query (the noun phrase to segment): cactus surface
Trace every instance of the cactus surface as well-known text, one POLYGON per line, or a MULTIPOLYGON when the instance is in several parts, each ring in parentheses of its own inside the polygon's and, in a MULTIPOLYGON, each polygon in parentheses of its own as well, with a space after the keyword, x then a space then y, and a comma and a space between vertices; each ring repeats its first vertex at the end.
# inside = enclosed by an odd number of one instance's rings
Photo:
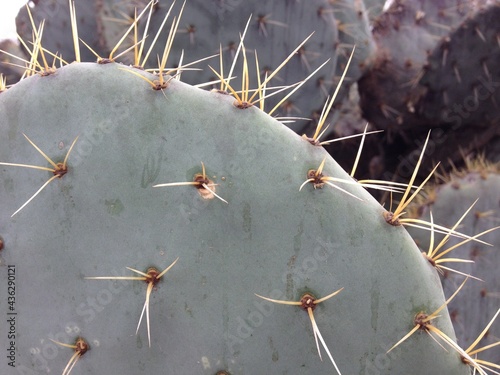
MULTIPOLYGON (((16 313, 14 341, 7 343, 8 361, 24 374, 85 372, 89 373, 246 374, 286 373, 291 374, 412 374, 422 369, 426 374, 471 374, 474 361, 457 346, 452 321, 446 306, 463 287, 443 292, 437 270, 423 256, 402 225, 403 204, 390 214, 364 190, 369 182, 355 181, 319 145, 318 137, 300 137, 249 100, 244 71, 240 101, 236 92, 204 91, 165 74, 166 58, 163 53, 158 74, 102 59, 97 63, 76 62, 62 67, 35 66, 38 72, 0 93, 0 162, 2 211, 0 218, 0 284, 10 283, 14 269, 18 293, 8 306, 16 313)), ((265 26, 247 31, 267 38, 281 25, 269 22, 265 26)), ((314 17, 331 20, 339 32, 345 25, 331 17, 338 11, 329 8, 314 17)), ((281 74, 285 76, 302 62, 300 53, 281 74)), ((306 14, 303 3, 288 2, 284 10, 298 7, 306 14)), ((290 37, 278 38, 288 52, 301 40, 286 48, 290 37)), ((196 45, 198 34, 183 38, 196 45)), ((307 89, 301 91, 308 101, 307 89)))
MULTIPOLYGON (((337 183, 353 196, 327 185, 308 183, 299 191, 309 172, 326 159, 323 174, 353 181, 322 148, 309 143, 257 108, 236 109, 230 96, 198 89, 173 79, 165 90, 157 91, 119 64, 73 63, 48 76, 33 75, 0 94, 0 150, 1 172, 0 197, 3 206, 0 224, 4 244, 0 277, 2 285, 7 281, 6 265, 14 265, 18 272, 16 305, 22 311, 17 322, 16 352, 17 370, 27 374, 57 373, 66 366, 72 351, 53 342, 72 344, 81 336, 90 347, 77 362, 73 373, 117 373, 216 374, 219 370, 232 374, 329 374, 335 371, 323 349, 323 362, 318 356, 310 320, 303 308, 265 301, 254 294, 278 300, 299 301, 306 292, 320 299, 343 287, 341 293, 314 308, 314 319, 342 374, 410 374, 423 367, 426 374, 470 374, 470 369, 453 349, 446 351, 424 331, 417 332, 387 354, 388 349, 412 329, 417 312, 435 312, 445 301, 437 272, 425 261, 405 229, 386 224, 384 210, 360 185, 337 183), (139 280, 93 280, 86 277, 136 275, 129 267, 144 273, 152 266, 164 270, 179 258, 150 292, 149 306, 151 347, 143 324, 134 335, 149 284, 139 280), (57 164, 58 176, 13 218, 9 216, 55 173, 12 166, 4 163, 23 163, 51 167, 23 134, 57 164), (191 181, 206 170, 207 183, 226 203, 198 186, 151 187, 156 184, 191 181)), ((446 307, 432 324, 454 338, 453 328, 446 307)), ((151 80, 154 76, 136 71, 151 80)))

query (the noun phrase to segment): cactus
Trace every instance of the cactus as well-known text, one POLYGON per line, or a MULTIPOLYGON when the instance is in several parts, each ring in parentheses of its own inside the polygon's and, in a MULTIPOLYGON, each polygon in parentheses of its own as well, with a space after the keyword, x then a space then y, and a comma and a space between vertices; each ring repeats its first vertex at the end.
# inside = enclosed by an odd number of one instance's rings
MULTIPOLYGON (((356 56, 333 110, 327 137, 351 135, 343 126, 364 128, 365 119, 353 123, 351 114, 360 111, 346 96, 354 87, 360 87, 362 115, 376 128, 389 130, 386 136, 376 136, 377 141, 370 145, 371 150, 380 149, 361 167, 367 175, 371 160, 381 160, 387 171, 386 180, 407 161, 408 151, 418 147, 409 140, 422 140, 430 127, 439 127, 453 148, 441 148, 436 155, 436 160, 452 159, 455 163, 460 159, 459 148, 484 149, 493 136, 497 117, 496 104, 499 100, 497 86, 499 74, 496 64, 498 25, 498 1, 401 1, 387 2, 385 12, 381 1, 328 1, 324 0, 271 2, 243 1, 192 1, 187 2, 173 49, 177 64, 216 54, 222 44, 226 68, 231 64, 241 31, 249 14, 253 14, 246 39, 248 49, 260 50, 261 72, 275 68, 292 47, 297 45, 312 31, 317 31, 294 60, 279 74, 283 84, 297 83, 329 57, 332 61, 303 87, 300 95, 294 95, 274 114, 312 118, 312 124, 298 121, 287 125, 300 134, 310 131, 321 107, 317 105, 336 85, 352 45, 357 45, 356 56), (472 146, 467 143, 472 136, 477 140, 472 146), (469 58, 470 46, 474 46, 475 53, 469 58), (180 50, 185 51, 186 58, 180 60, 180 50), (354 106, 353 110, 345 111, 345 107, 354 106), (397 166, 392 160, 403 160, 397 166), (359 80, 359 85, 350 85, 359 80)), ((133 0, 124 1, 108 0, 78 4, 80 36, 99 54, 105 56, 133 21, 133 7, 143 10, 145 1, 133 0)), ((66 0, 52 2, 41 0, 33 9, 37 22, 47 16, 45 44, 49 50, 58 51, 70 62, 73 56, 69 27, 64 18, 68 8, 66 0)), ((155 5, 148 29, 148 46, 162 23, 172 1, 164 0, 155 5)), ((194 85, 216 78, 206 64, 217 65, 214 59, 199 66, 203 72, 184 71, 183 80, 194 85)), ((23 8, 18 19, 19 32, 28 40, 32 31, 23 8)), ((149 56, 148 66, 155 65, 163 47, 160 42, 149 56)), ((345 169, 351 152, 343 153, 329 149, 345 169)), ((83 47, 81 61, 93 61, 96 57, 83 47)), ((145 17, 140 21, 139 35, 143 35, 146 22, 145 17)), ((120 60, 131 64, 134 58, 129 54, 120 60)), ((134 44, 133 37, 128 37, 124 49, 134 44)), ((163 41, 170 27, 167 23, 162 34, 163 41)), ((268 106, 275 105, 275 98, 270 98, 268 106)), ((349 143, 344 143, 342 149, 350 149, 349 143)), ((236 70, 234 75, 241 76, 242 71, 236 70)), ((179 1, 175 9, 182 7, 179 1)))
MULTIPOLYGON (((471 372, 454 350, 445 351, 423 331, 412 336, 387 355, 386 351, 411 329, 417 312, 431 313, 445 303, 436 272, 426 263, 404 229, 388 225, 383 218, 384 209, 330 159, 322 148, 310 144, 254 106, 244 110, 234 107, 231 96, 200 90, 173 79, 164 91, 154 91, 142 80, 126 71, 118 64, 75 63, 58 69, 52 75, 28 77, 0 95, 2 140, 0 155, 4 183, 0 185, 0 197, 5 203, 0 225, 4 241, 3 262, 16 266, 19 292, 15 304, 23 313, 17 322, 16 359, 20 371, 38 373, 63 369, 68 362, 91 373, 129 373, 166 371, 170 373, 332 373, 332 363, 320 360, 313 340, 321 340, 342 373, 369 373, 383 362, 382 373, 404 374, 428 362, 428 374, 467 374, 471 372), (299 191, 308 173, 326 157, 322 174, 352 182, 342 187, 354 197, 327 186, 309 184, 299 191), (307 292, 322 303, 305 305, 310 312, 258 298, 255 293, 275 301, 299 301, 307 292), (32 170, 7 163, 43 165, 41 152, 65 173, 32 170), (87 278, 135 275, 126 266, 139 273, 138 280, 93 280, 87 278), (153 265, 160 273, 178 257, 177 263, 159 280, 146 271, 153 265), (51 182, 12 218, 8 217, 50 178, 51 182), (136 325, 142 310, 148 328, 136 325), (345 288, 335 298, 321 300, 340 288, 345 288), (152 187, 172 183, 185 186, 152 187), (75 348, 74 355, 60 343, 75 348), (212 191, 228 202, 217 200, 212 191)), ((432 324, 453 338, 453 330, 446 308, 432 324)), ((153 76, 136 71, 150 80, 153 76)))
MULTIPOLYGON (((409 130, 426 122, 426 118, 420 118, 419 101, 426 91, 425 86, 420 82, 423 70, 429 63, 428 54, 439 53, 439 60, 432 64, 439 65, 442 61, 442 49, 440 44, 452 38, 454 30, 478 14, 488 1, 473 2, 461 1, 457 2, 443 1, 432 2, 400 0, 392 2, 391 6, 375 21, 373 34, 377 44, 377 51, 373 66, 365 75, 361 81, 362 103, 367 118, 381 127, 397 131, 401 128, 409 130)), ((453 69, 446 69, 447 74, 438 76, 440 82, 451 82, 456 80, 453 69)), ((497 6, 493 4, 488 9, 493 17, 497 6)), ((470 94, 470 89, 464 85, 461 91, 470 94)), ((485 26, 495 29, 494 22, 485 26)), ((463 37, 455 43, 463 43, 463 37)), ((488 41, 496 44, 496 40, 488 41)), ((452 59, 452 64, 457 59, 452 59)))
MULTIPOLYGON (((360 80, 359 84, 363 114, 376 128, 391 131, 387 141, 386 152, 392 155, 396 152, 415 148, 414 139, 423 139, 429 129, 440 128, 435 132, 442 135, 452 147, 443 147, 436 151, 435 159, 445 161, 459 162, 461 158, 459 148, 474 151, 481 150, 494 135, 498 116, 497 102, 500 98, 498 87, 499 69, 494 62, 498 60, 498 40, 500 33, 498 22, 500 7, 499 1, 409 1, 401 0, 392 2, 390 7, 374 22, 374 35, 377 45, 375 58, 370 68, 360 80)), ((406 164, 406 159, 399 166, 406 164)), ((448 163, 447 170, 451 169, 448 163)))
MULTIPOLYGON (((262 77, 266 71, 275 69, 288 54, 290 50, 301 42, 312 32, 315 33, 280 74, 282 84, 292 84, 301 80, 326 60, 331 59, 330 63, 312 80, 301 89, 301 95, 295 95, 283 105, 277 113, 282 116, 311 117, 319 108, 317 104, 333 91, 345 66, 348 56, 354 45, 357 46, 355 59, 348 73, 349 83, 357 80, 365 69, 368 58, 374 51, 374 44, 371 36, 367 14, 363 2, 314 0, 306 3, 300 2, 269 2, 247 1, 231 5, 224 3, 218 4, 201 1, 192 1, 187 4, 183 17, 183 25, 172 49, 178 57, 182 49, 192 61, 217 53, 222 45, 225 66, 231 65, 238 42, 239 33, 248 20, 248 15, 252 15, 245 39, 245 44, 249 50, 258 50, 262 77)), ((210 71, 205 69, 201 72, 184 72, 184 81, 191 83, 205 82, 216 78, 210 71)), ((165 10, 159 9, 153 14, 150 26, 151 30, 157 30, 164 18, 165 10)), ((305 125, 300 122, 288 125, 299 133, 305 132, 305 125)), ((149 65, 156 64, 156 53, 151 53, 149 65)), ((348 85, 344 85, 338 101, 347 93, 348 85)), ((242 71, 237 69, 234 74, 241 77, 242 71)), ((270 99, 270 108, 277 102, 270 99)), ((213 66, 216 62, 208 62, 213 66)))
MULTIPOLYGON (((473 235, 484 232, 499 223, 500 179, 498 166, 479 159, 475 161, 468 161, 466 168, 446 178, 446 183, 426 187, 426 197, 413 207, 413 215, 428 220, 431 211, 435 220, 452 227, 478 198, 471 211, 461 222, 464 232, 473 235)), ((452 263, 449 267, 463 274, 469 274, 484 281, 471 280, 463 289, 462 294, 448 306, 453 320, 459 344, 469 345, 493 317, 500 307, 499 299, 500 281, 498 270, 500 259, 500 231, 495 230, 485 234, 480 238, 493 246, 475 242, 466 243, 452 250, 453 258, 473 261, 473 263, 452 263)), ((442 284, 445 290, 449 293, 460 283, 464 276, 443 268, 442 284)), ((496 342, 500 334, 499 327, 492 324, 481 344, 486 345, 496 342)), ((429 239, 420 232, 409 230, 424 252, 429 248, 429 239)), ((499 351, 490 350, 480 354, 481 359, 497 363, 500 359, 499 351)), ((454 246, 463 241, 457 238, 448 240, 443 250, 454 246)), ((435 244, 442 240, 444 234, 436 234, 435 244)))
MULTIPOLYGON (((383 209, 365 189, 376 182, 354 180, 320 146, 319 136, 301 138, 253 103, 244 73, 242 92, 234 92, 226 77, 221 78, 233 94, 201 90, 165 74, 168 48, 161 59, 158 75, 111 61, 96 63, 75 62, 58 68, 39 65, 36 73, 0 93, 0 174, 0 201, 5 202, 0 221, 0 235, 2 240, 0 280, 21 292, 9 299, 9 310, 13 315, 13 338, 4 349, 19 372, 32 374, 59 371, 66 375, 77 369, 91 373, 130 373, 149 372, 221 374, 312 373, 404 374, 425 363, 425 374, 470 374, 473 368, 483 375, 487 372, 456 341, 447 306, 465 284, 466 280, 446 300, 436 270, 426 261, 402 225, 412 221, 402 218, 405 207, 418 192, 410 193, 415 177, 414 173, 394 214, 383 209)), ((387 188, 400 190, 400 185, 387 183, 387 188)))
MULTIPOLYGON (((246 39, 248 49, 258 49, 262 72, 275 69, 293 48, 311 33, 315 32, 309 43, 298 51, 298 57, 285 68, 281 75, 282 84, 292 84, 300 81, 327 59, 332 59, 328 69, 324 69, 316 82, 312 81, 303 87, 302 95, 291 98, 280 111, 280 115, 309 117, 317 110, 316 103, 320 102, 335 88, 352 46, 357 45, 355 61, 349 72, 349 82, 355 82, 365 69, 368 58, 374 51, 374 43, 371 36, 367 13, 363 3, 344 0, 331 3, 325 0, 315 0, 307 3, 295 2, 269 2, 249 1, 232 3, 199 1, 190 1, 186 5, 173 52, 175 56, 180 56, 182 49, 192 61, 218 53, 222 44, 226 67, 231 64, 239 39, 238 35, 247 21, 248 15, 253 15, 246 39)), ((133 19, 133 6, 141 12, 146 2, 109 0, 102 4, 97 2, 91 6, 77 3, 78 27, 85 42, 100 55, 106 55, 126 30, 133 19), (128 22, 122 18, 129 15, 128 22)), ((68 0, 59 0, 54 4, 42 1, 33 9, 36 24, 47 17, 45 44, 49 50, 58 51, 69 61, 74 60, 73 47, 69 25, 64 17, 68 12, 68 0)), ((154 35, 160 30, 171 3, 164 1, 156 4, 150 21, 141 20, 139 28, 142 32, 148 23, 148 35, 154 35)), ((192 84, 209 81, 215 77, 209 68, 199 72, 184 72, 184 81, 192 84)), ((17 21, 19 32, 26 40, 30 38, 32 29, 26 10, 22 9, 17 21)), ((162 44, 156 44, 147 62, 147 66, 154 66, 164 50, 162 44)), ((87 49, 83 49, 81 61, 94 61, 95 57, 87 49)), ((163 29, 160 39, 165 41, 169 28, 168 24, 163 29)), ((304 132, 304 124, 296 124, 294 130, 304 132)), ((183 4, 178 1, 173 10, 178 11, 183 4)), ((129 53, 126 63, 132 63, 133 58, 129 53)), ((152 36, 144 46, 149 49, 152 36)), ((127 42, 127 47, 133 44, 131 37, 127 42)), ((235 75, 240 76, 242 71, 234 71, 235 75)), ((347 85, 342 91, 347 92, 347 85)))

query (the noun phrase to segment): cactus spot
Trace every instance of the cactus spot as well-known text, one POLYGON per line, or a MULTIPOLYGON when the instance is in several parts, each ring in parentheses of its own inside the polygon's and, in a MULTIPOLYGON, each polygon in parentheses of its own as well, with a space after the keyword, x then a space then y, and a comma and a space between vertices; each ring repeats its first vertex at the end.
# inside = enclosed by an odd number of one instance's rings
POLYGON ((235 100, 233 103, 234 106, 240 109, 247 109, 253 106, 253 104, 246 101, 241 101, 235 100))
POLYGON ((324 187, 325 183, 322 179, 324 178, 324 174, 321 171, 312 169, 307 172, 307 179, 312 180, 310 181, 313 185, 314 189, 320 188, 320 189, 324 187))
POLYGON ((193 45, 195 44, 195 36, 197 29, 195 25, 193 24, 191 24, 186 27, 185 31, 189 36, 190 44, 193 45))
POLYGON ((314 189, 321 188, 326 184, 354 198, 362 201, 362 199, 358 197, 344 189, 334 184, 333 182, 342 182, 349 183, 349 181, 337 178, 324 175, 323 172, 324 164, 325 166, 326 156, 322 161, 320 165, 317 170, 312 169, 307 172, 307 178, 302 184, 299 188, 300 192, 304 186, 309 183, 313 184, 314 189))
POLYGON ((160 278, 158 277, 160 274, 160 272, 154 267, 149 267, 146 273, 147 275, 144 281, 148 284, 150 283, 154 285, 155 287, 160 280, 160 278))
POLYGON ((64 375, 69 375, 77 362, 90 348, 87 342, 82 338, 78 337, 76 341, 73 345, 63 343, 50 339, 55 343, 61 346, 73 349, 75 353, 71 357, 62 373, 64 375))
POLYGON ((158 74, 159 79, 152 80, 130 69, 119 68, 119 69, 134 75, 142 79, 148 83, 152 88, 153 90, 158 91, 164 91, 162 90, 168 88, 169 84, 169 82, 172 78, 173 77, 169 77, 166 81, 164 78, 164 75, 169 73, 172 71, 164 72, 162 67, 159 68, 161 68, 159 73, 158 74))
POLYGON ((2 237, 0 235, 0 251, 4 249, 4 241, 2 237))
POLYGON ((317 299, 311 294, 307 293, 303 295, 299 301, 292 301, 276 300, 256 294, 254 294, 258 297, 268 301, 280 304, 298 306, 304 309, 307 313, 311 322, 314 337, 318 354, 322 361, 322 357, 319 344, 320 342, 339 375, 341 374, 338 368, 336 363, 333 358, 320 332, 315 319, 313 312, 317 304, 321 303, 331 298, 341 292, 345 288, 341 288, 336 291, 324 297, 317 299))
POLYGON ((51 75, 55 73, 56 71, 56 69, 52 67, 48 67, 39 72, 39 75, 43 77, 51 75))
POLYGON ((83 338, 79 337, 76 342, 75 345, 76 346, 75 351, 77 351, 80 355, 80 356, 86 353, 90 348, 88 344, 83 338))
POLYGON ((481 281, 481 279, 448 267, 441 265, 444 263, 453 263, 459 261, 471 262, 472 260, 467 260, 463 259, 461 260, 454 258, 442 258, 444 255, 449 253, 457 248, 474 240, 482 242, 478 238, 488 233, 500 228, 500 227, 492 228, 475 235, 471 237, 455 231, 462 221, 471 210, 477 202, 477 199, 466 211, 458 221, 450 228, 437 226, 437 229, 447 231, 446 234, 436 246, 434 241, 435 227, 432 212, 430 212, 430 227, 431 235, 428 253, 422 253, 425 258, 444 276, 444 271, 449 271, 481 281), (459 237, 464 237, 465 239, 456 244, 445 249, 442 249, 452 234, 459 237))
POLYGON ((52 168, 40 166, 25 164, 2 162, 0 162, 0 165, 29 168, 52 172, 53 176, 49 179, 16 211, 10 216, 12 217, 20 211, 29 203, 52 181, 57 178, 62 178, 68 171, 67 162, 70 154, 75 144, 78 139, 78 135, 74 140, 71 145, 62 163, 56 163, 50 158, 32 141, 23 133, 23 135, 27 140, 45 159, 45 160, 51 164, 52 168))
POLYGON ((259 32, 259 34, 267 38, 269 34, 267 28, 269 26, 277 26, 285 28, 287 27, 287 24, 282 22, 277 21, 270 18, 270 14, 265 15, 263 14, 259 14, 256 19, 257 25, 259 32))
POLYGON ((415 325, 419 325, 419 329, 425 330, 431 323, 431 321, 427 320, 429 316, 429 315, 423 312, 420 312, 416 314, 414 320, 415 325))
POLYGON ((146 313, 146 321, 148 337, 149 347, 151 347, 150 321, 149 314, 149 306, 150 296, 153 290, 156 285, 165 274, 175 265, 179 258, 173 260, 175 261, 160 273, 155 267, 150 267, 145 273, 129 267, 126 268, 141 276, 130 276, 118 277, 114 276, 92 277, 85 277, 85 279, 104 280, 138 280, 145 281, 148 285, 147 284, 146 298, 137 327, 136 332, 136 336, 138 333, 138 331, 141 324, 144 313, 146 313))
POLYGON ((301 306, 303 309, 307 311, 309 308, 313 310, 316 308, 316 298, 312 295, 307 293, 303 295, 300 300, 301 306))
POLYGON ((413 186, 426 149, 430 136, 431 132, 429 131, 413 173, 400 201, 395 210, 392 213, 392 198, 391 201, 391 207, 388 212, 384 212, 383 215, 387 223, 394 226, 405 225, 425 225, 430 227, 430 231, 434 227, 433 223, 426 222, 418 219, 410 218, 401 218, 406 212, 405 210, 408 206, 415 198, 434 173, 438 167, 439 163, 435 166, 429 174, 419 186, 413 186))
POLYGON ((329 11, 323 7, 321 6, 319 7, 318 7, 317 11, 317 15, 319 18, 323 18, 325 14, 329 13, 329 11))
POLYGON ((399 218, 395 217, 394 213, 390 211, 387 211, 383 213, 385 220, 388 224, 395 226, 400 226, 401 224, 401 222, 399 220, 399 218))
POLYGON ((62 178, 68 171, 67 165, 66 165, 62 163, 58 163, 57 162, 56 167, 53 171, 53 175, 57 177, 58 178, 62 178))
POLYGON ((437 265, 434 259, 431 258, 433 257, 427 256, 429 255, 425 252, 422 252, 422 256, 423 255, 425 259, 427 259, 430 264, 435 268, 437 267, 437 265))
POLYGON ((476 348, 479 342, 484 339, 487 339, 489 335, 489 329, 496 319, 500 312, 499 308, 496 313, 490 321, 483 330, 469 347, 465 350, 459 352, 461 359, 463 363, 470 366, 474 368, 473 373, 487 374, 485 370, 491 370, 492 367, 496 368, 500 367, 497 364, 483 360, 477 359, 477 354, 491 348, 499 345, 500 341, 495 342, 484 347, 476 348))
POLYGON ((458 319, 459 314, 458 310, 454 309, 455 310, 450 311, 450 318, 452 322, 456 322, 458 319))
MULTIPOLYGON (((440 317, 439 313, 448 305, 464 286, 469 277, 467 277, 452 295, 436 310, 431 315, 424 312, 420 312, 416 314, 413 320, 414 326, 406 335, 387 351, 388 354, 390 352, 395 348, 408 339, 416 332, 420 329, 424 331, 445 350, 448 350, 440 343, 443 343, 447 345, 468 361, 467 363, 477 369, 481 370, 479 364, 470 356, 475 354, 472 350, 482 337, 485 331, 480 336, 475 343, 471 345, 468 349, 464 350, 452 339, 448 335, 432 324, 434 320, 440 317)), ((481 374, 485 374, 484 372, 480 372, 481 374)))
POLYGON ((105 204, 107 208, 108 213, 114 216, 118 215, 124 210, 124 206, 120 199, 114 199, 110 200, 105 200, 105 204))
MULTIPOLYGON (((223 95, 229 95, 229 93, 227 91, 220 89, 215 88, 210 91, 216 93, 223 95)), ((215 79, 216 78, 212 79, 215 80, 215 79)))
POLYGON ((113 59, 105 58, 98 58, 97 63, 101 65, 112 63, 115 61, 113 59))
POLYGON ((197 188, 200 195, 203 199, 213 199, 215 196, 215 186, 214 182, 207 177, 202 174, 196 174, 194 177, 193 181, 196 183, 195 186, 197 188), (209 189, 208 190, 207 186, 211 186, 213 188, 209 189))
POLYGON ((203 162, 201 162, 202 166, 202 173, 195 174, 192 182, 178 182, 161 184, 157 184, 152 187, 160 187, 185 186, 189 185, 194 186, 198 191, 200 195, 203 199, 212 199, 215 197, 227 204, 228 202, 222 198, 215 192, 215 188, 216 184, 211 180, 207 177, 205 167, 203 162))
MULTIPOLYGON (((258 89, 250 90, 250 78, 248 61, 246 55, 246 50, 243 42, 251 20, 250 16, 243 32, 240 37, 240 42, 233 58, 233 68, 241 49, 243 59, 243 63, 241 87, 239 93, 230 85, 229 81, 230 77, 224 79, 224 74, 221 63, 221 69, 220 73, 210 67, 213 72, 220 81, 222 90, 228 89, 234 98, 236 99, 233 105, 241 109, 246 109, 260 102, 262 110, 264 107, 264 99, 269 96, 263 95, 266 87, 270 80, 275 77, 278 73, 298 52, 312 35, 311 34, 297 47, 292 52, 271 74, 267 75, 261 83, 259 79, 258 89), (253 94, 249 94, 253 91, 253 94)), ((268 114, 270 115, 301 85, 299 85, 282 99, 268 114)), ((255 54, 256 60, 257 75, 261 74, 258 61, 257 54, 255 54)), ((275 21, 266 20, 267 23, 274 22, 275 21)), ((220 50, 220 56, 222 56, 222 47, 220 50)), ((230 76, 233 69, 231 67, 230 76)), ((310 75, 306 80, 312 76, 310 75)), ((287 87, 291 88, 292 86, 287 87)))
POLYGON ((230 373, 224 370, 220 371, 219 371, 214 375, 231 375, 230 373))
POLYGON ((157 91, 165 89, 168 87, 168 81, 160 80, 154 80, 152 83, 152 88, 157 91))

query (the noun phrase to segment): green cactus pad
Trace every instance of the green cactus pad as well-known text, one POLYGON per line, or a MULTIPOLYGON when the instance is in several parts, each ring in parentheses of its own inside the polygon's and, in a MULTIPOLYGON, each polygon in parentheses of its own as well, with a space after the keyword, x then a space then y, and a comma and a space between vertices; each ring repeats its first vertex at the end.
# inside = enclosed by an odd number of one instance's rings
MULTIPOLYGON (((0 161, 52 167, 26 139, 23 133, 56 163, 62 163, 73 141, 78 137, 67 161, 67 173, 53 181, 14 217, 9 217, 54 174, 46 171, 2 165, 0 235, 5 242, 1 253, 0 284, 7 285, 7 265, 16 268, 16 368, 23 374, 59 373, 66 365, 74 352, 50 340, 73 345, 81 336, 91 348, 77 362, 72 373, 109 374, 161 373, 215 375, 219 370, 232 374, 331 374, 336 372, 323 349, 319 359, 308 314, 300 307, 273 303, 257 297, 255 293, 272 299, 298 301, 307 292, 319 299, 343 287, 342 292, 314 308, 315 321, 342 374, 471 374, 455 350, 446 351, 425 332, 418 331, 388 354, 387 350, 412 329, 417 312, 434 313, 445 301, 438 274, 423 258, 405 228, 389 226, 383 218, 384 209, 360 185, 341 185, 359 200, 327 185, 316 189, 309 183, 299 192, 299 187, 326 156, 324 175, 351 179, 321 147, 314 146, 257 108, 236 109, 230 96, 200 90, 173 79, 164 91, 157 91, 119 64, 72 63, 49 76, 32 76, 0 94, 0 161), (178 261, 153 288, 149 305, 151 344, 149 348, 145 319, 135 334, 149 284, 139 280, 91 280, 86 277, 139 276, 126 266, 145 273, 152 265, 161 272, 178 257, 178 261), (152 187, 157 184, 193 181, 204 163, 208 183, 225 201, 202 198, 203 191, 193 186, 152 187)), ((445 308, 433 324, 454 339, 450 318, 445 308)), ((3 354, 7 340, 1 340, 3 354)))

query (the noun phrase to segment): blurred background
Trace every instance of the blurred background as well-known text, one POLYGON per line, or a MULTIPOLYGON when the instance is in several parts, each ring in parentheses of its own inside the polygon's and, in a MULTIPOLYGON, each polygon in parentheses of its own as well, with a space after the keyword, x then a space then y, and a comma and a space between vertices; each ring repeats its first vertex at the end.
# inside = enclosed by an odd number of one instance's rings
POLYGON ((10 0, 2 5, 2 10, 0 13, 0 40, 5 39, 15 39, 16 35, 15 18, 20 8, 27 2, 24 0, 10 0))

